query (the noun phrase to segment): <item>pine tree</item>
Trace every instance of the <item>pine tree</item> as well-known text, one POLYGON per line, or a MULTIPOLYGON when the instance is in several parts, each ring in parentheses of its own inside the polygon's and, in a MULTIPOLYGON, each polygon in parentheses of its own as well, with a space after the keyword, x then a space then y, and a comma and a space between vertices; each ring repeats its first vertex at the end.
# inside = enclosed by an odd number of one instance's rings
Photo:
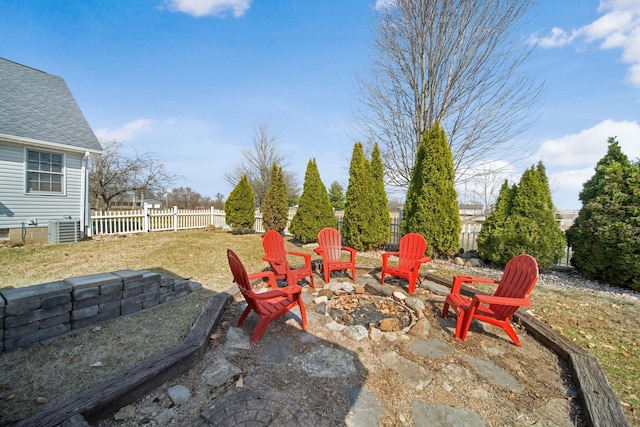
POLYGON ((377 142, 374 146, 371 159, 371 194, 373 198, 372 224, 373 234, 372 244, 374 248, 380 248, 389 242, 390 234, 390 224, 389 205, 384 182, 384 166, 381 158, 381 154, 377 142))
POLYGON ((305 179, 303 187, 303 192, 300 198, 298 209, 291 221, 289 228, 295 239, 302 243, 308 243, 317 241, 317 236, 320 230, 326 227, 337 228, 337 221, 331 205, 329 201, 328 193, 323 183, 322 183, 315 159, 311 159, 308 163, 305 175, 305 179))
POLYGON ((330 202, 332 206, 336 211, 340 211, 344 210, 345 202, 345 194, 343 186, 337 181, 333 181, 328 191, 329 197, 330 202))
POLYGON ((577 270, 588 277, 624 287, 640 290, 640 213, 640 163, 631 163, 627 156, 623 154, 615 138, 608 138, 608 153, 597 163, 595 174, 584 185, 580 197, 583 205, 575 222, 567 232, 567 239, 573 250, 571 263, 577 270))
POLYGON ((371 189, 371 167, 364 154, 363 145, 357 141, 354 145, 349 172, 349 182, 346 194, 346 200, 341 234, 346 244, 351 247, 359 251, 371 249, 375 238, 372 221, 373 209, 374 209, 373 200, 371 189))
POLYGON ((251 228, 255 221, 255 216, 254 195, 246 175, 242 175, 239 182, 230 194, 224 207, 226 222, 235 232, 243 232, 251 228))
POLYGON ((457 195, 454 185, 454 168, 452 155, 444 132, 437 122, 434 127, 426 132, 419 146, 408 190, 403 219, 400 226, 402 234, 413 232, 421 233, 429 244, 427 253, 445 257, 451 256, 459 247, 460 223, 457 195))
POLYGON ((270 183, 266 193, 263 208, 263 223, 265 231, 271 230, 275 230, 282 233, 286 227, 288 216, 288 199, 286 185, 282 168, 274 163, 272 167, 270 183))
POLYGON ((495 209, 488 217, 483 224, 477 239, 478 250, 481 256, 486 259, 495 264, 500 264, 502 260, 506 258, 504 245, 505 241, 504 234, 504 229, 506 220, 511 211, 514 196, 517 191, 517 185, 510 186, 506 179, 502 186, 496 202, 495 209))

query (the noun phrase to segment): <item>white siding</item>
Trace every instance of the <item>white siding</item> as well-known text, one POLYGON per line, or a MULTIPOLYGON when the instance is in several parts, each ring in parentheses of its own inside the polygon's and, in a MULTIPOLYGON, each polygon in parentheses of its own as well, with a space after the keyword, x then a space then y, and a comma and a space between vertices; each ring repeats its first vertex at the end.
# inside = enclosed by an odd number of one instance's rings
MULTIPOLYGON (((0 141, 0 228, 17 228, 29 223, 29 219, 36 218, 38 226, 47 226, 49 220, 62 219, 69 217, 73 219, 80 219, 82 198, 81 191, 81 172, 82 160, 84 153, 65 152, 65 189, 62 195, 46 194, 30 194, 25 192, 25 145, 0 141)), ((59 149, 33 148, 35 150, 44 151, 61 152, 59 149)))

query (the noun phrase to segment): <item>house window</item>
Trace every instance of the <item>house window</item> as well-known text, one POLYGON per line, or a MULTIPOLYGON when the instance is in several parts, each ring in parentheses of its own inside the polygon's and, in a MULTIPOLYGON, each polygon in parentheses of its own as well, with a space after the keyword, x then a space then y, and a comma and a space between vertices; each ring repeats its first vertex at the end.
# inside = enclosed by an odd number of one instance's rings
POLYGON ((9 239, 9 229, 5 228, 1 228, 0 231, 0 240, 5 240, 9 239))
POLYGON ((59 193, 63 193, 63 181, 64 177, 63 170, 63 155, 59 153, 27 150, 27 167, 26 176, 28 193, 36 193, 40 192, 59 193))

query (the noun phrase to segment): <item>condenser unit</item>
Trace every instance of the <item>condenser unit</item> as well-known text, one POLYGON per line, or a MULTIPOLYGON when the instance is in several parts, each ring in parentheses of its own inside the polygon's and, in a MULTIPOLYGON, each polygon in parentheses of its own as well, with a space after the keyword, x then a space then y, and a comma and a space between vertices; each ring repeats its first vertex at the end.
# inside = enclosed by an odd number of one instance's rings
POLYGON ((72 243, 77 242, 81 239, 80 228, 80 220, 50 220, 48 224, 48 240, 50 244, 72 243))

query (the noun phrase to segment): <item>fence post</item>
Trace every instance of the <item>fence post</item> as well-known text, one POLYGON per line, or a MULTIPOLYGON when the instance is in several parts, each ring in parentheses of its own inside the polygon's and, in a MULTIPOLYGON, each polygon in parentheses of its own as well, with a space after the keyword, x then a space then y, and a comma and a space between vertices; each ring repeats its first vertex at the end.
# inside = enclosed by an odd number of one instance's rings
POLYGON ((144 232, 148 232, 150 231, 148 206, 147 204, 143 204, 143 230, 144 232))
POLYGON ((178 230, 178 210, 177 206, 174 206, 173 209, 174 213, 173 214, 174 232, 178 230))

